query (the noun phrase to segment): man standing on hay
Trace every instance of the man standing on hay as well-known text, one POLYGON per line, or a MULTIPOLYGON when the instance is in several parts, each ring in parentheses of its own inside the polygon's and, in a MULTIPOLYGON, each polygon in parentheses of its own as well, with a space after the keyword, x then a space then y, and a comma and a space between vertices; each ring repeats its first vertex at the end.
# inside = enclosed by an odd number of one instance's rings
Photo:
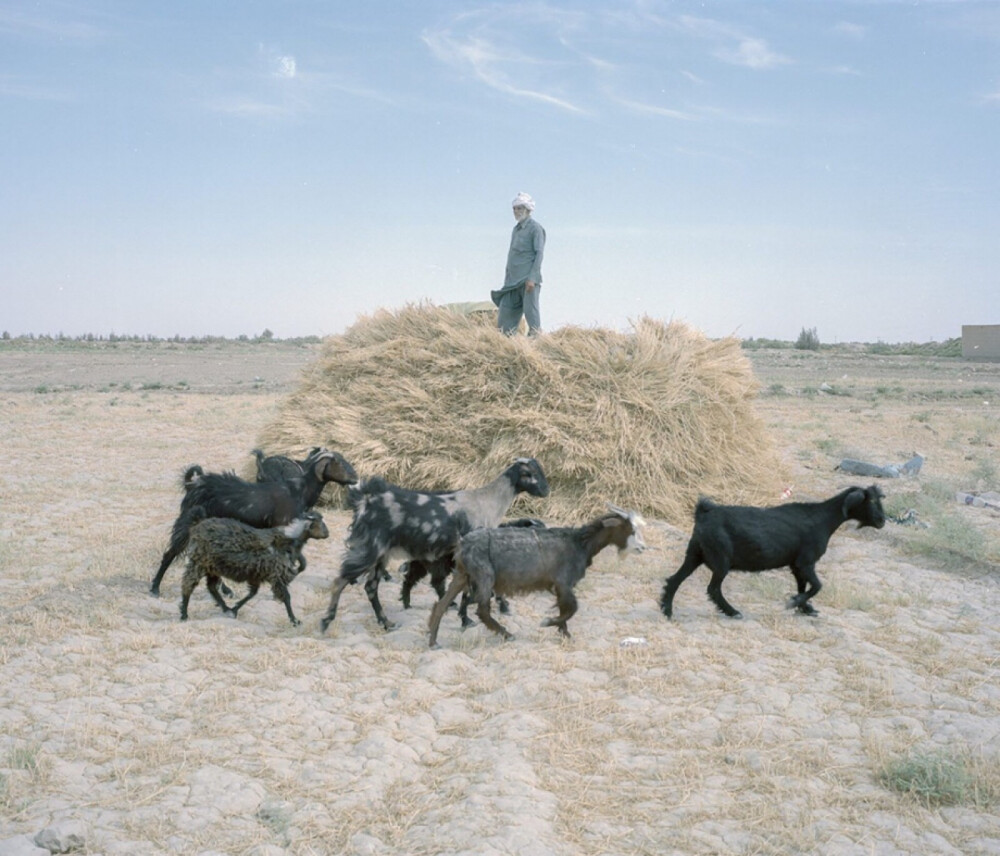
POLYGON ((539 304, 540 289, 542 281, 541 267, 546 237, 545 229, 531 215, 536 205, 531 196, 520 191, 512 202, 514 216, 517 221, 512 233, 503 289, 491 291, 492 300, 498 308, 498 328, 505 334, 510 335, 516 332, 523 314, 528 325, 530 337, 541 332, 539 304))

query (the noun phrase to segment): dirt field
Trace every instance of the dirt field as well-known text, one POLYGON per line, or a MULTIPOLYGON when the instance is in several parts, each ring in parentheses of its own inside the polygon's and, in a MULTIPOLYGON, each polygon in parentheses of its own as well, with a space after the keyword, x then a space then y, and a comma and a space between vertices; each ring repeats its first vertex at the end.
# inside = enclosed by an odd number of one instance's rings
POLYGON ((899 464, 918 451, 926 461, 917 479, 881 481, 888 509, 926 508, 930 497, 970 532, 984 535, 987 558, 951 567, 913 552, 918 529, 890 523, 881 531, 840 529, 821 563, 815 620, 782 609, 794 583, 786 571, 728 577, 724 589, 745 620, 725 620, 704 596, 708 573, 702 568, 678 591, 673 622, 656 609, 662 579, 680 564, 687 531, 652 520, 646 540, 658 549, 623 561, 602 553, 577 591, 581 605, 567 642, 539 624, 551 607, 549 595, 516 599, 506 623, 518 639, 506 644, 479 626, 461 633, 454 615, 444 617, 438 651, 426 650, 426 626, 433 592, 424 584, 407 613, 399 605, 397 580, 382 585, 383 602, 399 629, 383 634, 360 587, 345 591, 336 623, 324 638, 318 629, 349 518, 326 509, 332 538, 308 545, 309 568, 291 587, 299 628, 263 593, 233 620, 223 617, 202 588, 192 598, 188 623, 177 621, 181 567, 168 570, 161 600, 147 594, 179 503, 179 475, 189 463, 248 472, 250 449, 317 346, 261 344, 0 347, 0 856, 25 852, 43 829, 64 842, 77 833, 89 854, 602 854, 1000 854, 1000 630, 996 543, 1000 514, 987 508, 944 508, 955 489, 996 490, 1000 365, 949 359, 869 356, 856 351, 750 353, 762 387, 759 408, 783 457, 794 499, 821 499, 858 480, 834 469, 842 458, 899 464), (927 801, 890 787, 899 762, 911 759, 958 771, 953 791, 937 780, 927 801))

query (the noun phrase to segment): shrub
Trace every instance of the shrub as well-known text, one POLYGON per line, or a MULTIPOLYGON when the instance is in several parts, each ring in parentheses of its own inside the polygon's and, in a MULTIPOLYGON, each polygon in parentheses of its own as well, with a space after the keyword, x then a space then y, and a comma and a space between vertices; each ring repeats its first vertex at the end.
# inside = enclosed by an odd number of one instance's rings
POLYGON ((795 348, 801 350, 809 350, 818 351, 820 347, 820 341, 815 327, 808 329, 803 327, 795 343, 795 348))
POLYGON ((881 771, 878 778, 882 785, 897 792, 911 794, 929 806, 955 805, 980 802, 980 788, 964 759, 939 752, 920 753, 914 752, 906 756, 889 761, 881 771))

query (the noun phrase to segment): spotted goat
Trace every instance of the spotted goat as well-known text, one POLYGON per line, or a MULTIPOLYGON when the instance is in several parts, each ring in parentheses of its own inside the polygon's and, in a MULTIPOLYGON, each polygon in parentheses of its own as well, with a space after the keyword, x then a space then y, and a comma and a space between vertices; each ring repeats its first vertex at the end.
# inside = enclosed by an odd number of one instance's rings
POLYGON ((396 626, 387 619, 378 596, 379 579, 390 559, 418 560, 432 566, 442 559, 449 560, 462 536, 477 528, 497 526, 518 495, 523 492, 536 497, 548 496, 549 487, 541 465, 533 458, 519 458, 493 481, 479 488, 446 492, 419 492, 392 485, 378 476, 349 491, 354 514, 345 547, 346 551, 338 577, 334 583, 328 609, 321 623, 323 633, 335 619, 341 594, 346 586, 365 578, 365 590, 377 620, 386 631, 396 626))

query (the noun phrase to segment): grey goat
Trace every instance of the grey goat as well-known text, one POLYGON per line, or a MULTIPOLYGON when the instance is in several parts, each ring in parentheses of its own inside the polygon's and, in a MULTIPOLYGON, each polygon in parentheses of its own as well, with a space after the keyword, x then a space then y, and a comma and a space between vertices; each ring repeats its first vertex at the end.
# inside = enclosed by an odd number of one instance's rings
POLYGON ((448 590, 433 608, 429 622, 429 645, 436 649, 439 625, 444 612, 459 593, 468 589, 471 600, 477 604, 477 615, 484 624, 507 640, 514 638, 490 613, 490 594, 509 595, 548 590, 555 594, 558 615, 543 622, 543 626, 556 626, 563 636, 570 637, 566 622, 578 611, 574 587, 583 578, 595 555, 608 546, 617 547, 620 556, 646 549, 642 534, 644 522, 637 514, 611 505, 611 511, 580 527, 521 528, 517 527, 474 530, 463 537, 455 554, 456 569, 448 590))

